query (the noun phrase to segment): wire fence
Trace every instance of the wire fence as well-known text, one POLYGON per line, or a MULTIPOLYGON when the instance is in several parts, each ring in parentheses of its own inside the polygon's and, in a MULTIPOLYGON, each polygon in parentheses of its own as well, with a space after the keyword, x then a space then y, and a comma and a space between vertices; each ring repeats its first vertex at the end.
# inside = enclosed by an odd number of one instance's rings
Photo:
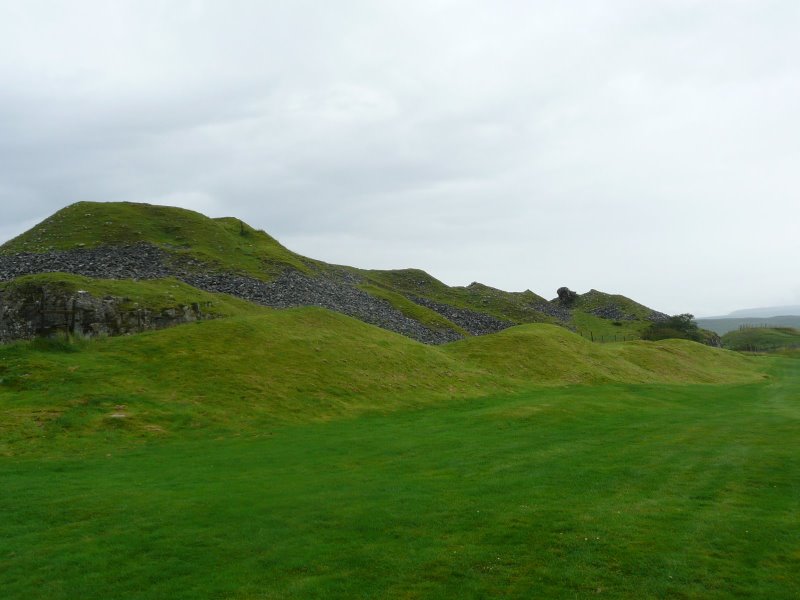
POLYGON ((606 343, 626 341, 630 341, 640 339, 639 337, 631 334, 622 334, 618 333, 614 334, 596 334, 590 330, 577 330, 576 332, 584 338, 596 343, 606 343))

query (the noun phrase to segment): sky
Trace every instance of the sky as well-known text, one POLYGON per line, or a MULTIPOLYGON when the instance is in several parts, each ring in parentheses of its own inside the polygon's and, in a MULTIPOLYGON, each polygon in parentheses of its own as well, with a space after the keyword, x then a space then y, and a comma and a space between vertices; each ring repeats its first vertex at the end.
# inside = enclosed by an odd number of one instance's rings
POLYGON ((752 306, 800 304, 797 262, 800 251, 800 4, 796 0, 492 1, 453 0, 93 1, 0 0, 0 241, 12 238, 62 207, 77 201, 133 201, 188 207, 211 216, 235 216, 270 233, 290 249, 321 260, 367 268, 421 268, 452 286, 477 281, 512 292, 530 289, 550 299, 558 287, 621 293, 664 312, 712 315, 752 306))

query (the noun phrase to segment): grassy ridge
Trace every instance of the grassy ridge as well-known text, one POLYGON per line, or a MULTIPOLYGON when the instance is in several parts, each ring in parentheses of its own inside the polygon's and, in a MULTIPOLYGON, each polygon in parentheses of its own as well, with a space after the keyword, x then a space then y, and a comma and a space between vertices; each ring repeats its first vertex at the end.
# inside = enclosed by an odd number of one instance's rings
POLYGON ((49 251, 148 242, 180 255, 192 258, 220 267, 262 278, 276 275, 289 267, 306 273, 313 262, 288 250, 263 231, 258 231, 234 218, 211 219, 199 213, 185 209, 134 203, 112 203, 80 202, 62 209, 35 227, 1 246, 0 255, 24 252, 40 253, 49 251))
POLYGON ((781 349, 793 349, 800 348, 800 330, 787 327, 775 327, 771 328, 761 327, 751 327, 729 332, 722 336, 723 347, 739 351, 773 351, 781 349))
POLYGON ((714 319, 702 318, 696 320, 700 327, 714 331, 720 335, 737 330, 743 327, 754 328, 762 327, 773 328, 781 328, 788 327, 797 329, 800 328, 800 316, 776 316, 778 317, 760 318, 756 317, 744 318, 718 318, 714 319))
POLYGON ((357 270, 375 286, 396 290, 403 295, 420 297, 436 302, 491 315, 500 319, 509 320, 517 323, 554 322, 553 318, 537 310, 536 306, 547 301, 529 290, 522 292, 507 292, 476 283, 463 287, 450 287, 420 269, 403 269, 401 270, 357 270))
MULTIPOLYGON (((179 257, 199 261, 216 270, 240 273, 265 280, 272 279, 289 268, 309 275, 350 273, 360 277, 362 289, 374 296, 388 301, 407 316, 433 329, 448 329, 463 334, 467 333, 437 313, 410 300, 414 297, 490 315, 513 323, 550 323, 558 320, 539 308, 548 301, 529 290, 521 292, 506 292, 476 282, 466 286, 450 287, 421 270, 411 269, 381 271, 331 265, 304 257, 290 251, 263 231, 255 229, 235 218, 212 219, 196 212, 179 208, 135 203, 113 203, 79 202, 61 210, 27 232, 0 246, 0 255, 24 252, 40 253, 56 250, 68 250, 144 242, 153 244, 179 257)), ((578 298, 570 326, 603 337, 639 338, 650 309, 620 295, 610 295, 592 290, 578 298), (621 321, 622 325, 612 330, 612 321, 591 315, 591 310, 612 305, 636 319, 621 321)))
POLYGON ((450 399, 462 399, 534 386, 608 382, 646 383, 651 382, 748 382, 761 377, 753 359, 687 342, 593 344, 557 326, 533 324, 510 329, 495 335, 471 338, 441 347, 431 347, 323 309, 310 308, 267 312, 262 315, 203 322, 135 336, 76 343, 70 346, 20 343, 0 349, 0 397, 2 451, 7 453, 64 444, 80 447, 85 436, 105 438, 148 438, 164 434, 197 431, 253 431, 278 423, 348 417, 368 411, 396 409, 450 399))
MULTIPOLYGON (((800 429, 800 362, 759 359, 777 370, 769 383, 742 386, 618 385, 543 387, 521 393, 331 421, 262 428, 248 440, 230 436, 184 437, 136 448, 90 439, 81 458, 0 458, 0 558, 0 587, 8 598, 357 598, 587 598, 795 598, 800 587, 797 513, 800 508, 800 458, 795 448, 800 429)), ((684 346, 676 343, 666 350, 680 352, 684 346)))

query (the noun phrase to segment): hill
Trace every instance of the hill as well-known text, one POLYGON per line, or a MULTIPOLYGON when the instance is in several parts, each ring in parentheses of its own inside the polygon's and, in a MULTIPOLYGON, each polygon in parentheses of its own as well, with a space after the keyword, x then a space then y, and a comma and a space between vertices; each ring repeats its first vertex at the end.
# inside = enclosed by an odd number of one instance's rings
POLYGON ((778 317, 760 318, 753 317, 741 318, 729 318, 725 317, 717 318, 701 318, 696 320, 700 327, 713 331, 720 335, 723 335, 729 332, 736 331, 743 327, 757 327, 778 328, 783 327, 800 328, 800 316, 776 316, 778 317))
POLYGON ((638 338, 649 322, 664 315, 621 296, 592 291, 579 297, 571 307, 531 292, 506 292, 475 282, 467 286, 448 286, 422 271, 416 269, 384 271, 332 265, 293 253, 267 234, 233 218, 212 219, 190 210, 144 204, 79 202, 61 210, 27 232, 0 246, 0 282, 11 282, 20 277, 59 273, 96 280, 96 286, 85 282, 82 290, 56 285, 57 276, 49 275, 36 290, 37 279, 25 280, 25 294, 5 292, 0 302, 12 306, 0 322, 0 329, 6 340, 59 329, 81 334, 137 330, 131 325, 121 328, 106 320, 96 321, 104 300, 92 294, 101 288, 121 290, 108 282, 126 280, 124 295, 107 299, 116 307, 110 314, 143 330, 169 324, 169 318, 151 320, 139 318, 142 311, 184 315, 190 321, 193 305, 212 301, 203 294, 226 294, 263 306, 278 308, 321 306, 427 343, 440 344, 467 337, 492 333, 523 323, 554 323, 603 341, 638 338), (172 280, 198 290, 193 298, 185 287, 172 305, 149 305, 150 292, 134 290, 140 280, 172 280))
POLYGON ((787 349, 800 349, 800 329, 784 327, 743 327, 737 330, 729 332, 722 336, 722 343, 724 348, 740 351, 765 352, 787 349))
POLYGON ((743 309, 737 310, 729 313, 728 317, 737 318, 744 318, 753 317, 766 318, 784 316, 800 316, 800 305, 786 305, 782 306, 776 306, 755 308, 743 309))

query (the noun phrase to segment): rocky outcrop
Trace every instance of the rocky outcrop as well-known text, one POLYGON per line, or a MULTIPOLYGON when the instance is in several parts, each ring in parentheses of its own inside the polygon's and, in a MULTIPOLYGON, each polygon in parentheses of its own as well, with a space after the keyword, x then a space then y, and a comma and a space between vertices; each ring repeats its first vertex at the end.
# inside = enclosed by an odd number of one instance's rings
POLYGON ((112 296, 97 298, 84 291, 68 292, 58 286, 32 284, 0 292, 0 343, 62 333, 83 336, 110 335, 121 335, 163 328, 208 318, 200 304, 169 307, 158 311, 128 305, 126 299, 112 296))
MULTIPOLYGON (((276 308, 319 306, 351 316, 366 322, 429 344, 440 344, 460 339, 461 335, 453 329, 433 329, 407 316, 383 299, 372 296, 359 288, 360 278, 350 270, 333 268, 311 276, 289 269, 275 279, 266 281, 242 274, 230 273, 177 252, 170 252, 145 242, 124 246, 109 246, 37 253, 20 253, 0 256, 0 281, 8 281, 21 276, 52 272, 61 272, 102 279, 154 279, 173 277, 204 291, 229 294, 261 305, 276 308)), ((162 327, 207 317, 199 308, 176 306, 159 312, 141 308, 129 310, 120 298, 95 298, 87 294, 77 295, 47 289, 41 298, 0 297, 0 341, 23 338, 60 331, 90 335, 100 333, 115 335, 162 327)), ((472 335, 482 335, 496 332, 517 324, 485 313, 408 295, 409 299, 438 313, 472 335)), ((566 325, 571 321, 573 305, 579 296, 567 288, 558 289, 559 299, 529 305, 531 309, 555 318, 566 325)), ((596 316, 617 321, 637 318, 612 303, 591 310, 596 316)), ((655 322, 667 319, 667 315, 653 311, 648 318, 655 322)), ((487 286, 472 284, 469 289, 487 286)))

